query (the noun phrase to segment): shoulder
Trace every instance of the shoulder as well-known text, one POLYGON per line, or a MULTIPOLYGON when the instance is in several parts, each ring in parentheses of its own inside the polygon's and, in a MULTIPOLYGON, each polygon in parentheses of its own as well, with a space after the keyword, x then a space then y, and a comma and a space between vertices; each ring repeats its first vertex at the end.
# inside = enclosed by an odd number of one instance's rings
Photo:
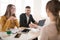
POLYGON ((1 16, 0 19, 1 23, 2 22, 6 21, 6 17, 5 16, 1 16))
POLYGON ((5 16, 1 16, 1 18, 7 18, 5 16))
POLYGON ((23 13, 19 16, 25 15, 25 13, 23 13))
POLYGON ((32 16, 32 14, 29 15, 32 16))
POLYGON ((46 33, 47 31, 47 27, 43 27, 41 30, 41 31, 46 33))
POLYGON ((49 26, 46 26, 42 28, 43 30, 48 32, 52 32, 56 31, 56 26, 52 25, 47 25, 49 26))
POLYGON ((1 19, 6 19, 6 17, 5 16, 1 16, 1 19))
POLYGON ((32 17, 32 14, 30 14, 30 17, 32 17))
POLYGON ((57 31, 56 26, 52 25, 49 25, 47 26, 43 28, 42 27, 42 31, 48 35, 49 36, 53 36, 57 34, 57 31))
POLYGON ((44 26, 46 27, 43 27, 41 31, 44 33, 48 33, 51 28, 48 26, 44 26))

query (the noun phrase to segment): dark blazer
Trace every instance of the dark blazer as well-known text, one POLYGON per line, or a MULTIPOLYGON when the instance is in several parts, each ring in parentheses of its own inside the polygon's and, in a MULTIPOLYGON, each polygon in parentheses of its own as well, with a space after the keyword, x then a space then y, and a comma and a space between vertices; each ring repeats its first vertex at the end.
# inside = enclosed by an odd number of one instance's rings
POLYGON ((33 24, 35 21, 32 16, 31 13, 29 17, 29 22, 27 24, 27 20, 26 13, 22 13, 20 16, 20 27, 29 27, 29 25, 32 21, 33 24))

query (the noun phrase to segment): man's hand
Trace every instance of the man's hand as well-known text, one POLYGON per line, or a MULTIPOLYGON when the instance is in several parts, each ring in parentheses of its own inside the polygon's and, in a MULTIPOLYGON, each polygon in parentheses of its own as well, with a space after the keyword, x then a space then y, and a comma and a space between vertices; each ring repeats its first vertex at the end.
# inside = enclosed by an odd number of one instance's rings
POLYGON ((38 25, 31 23, 33 24, 29 24, 29 27, 32 28, 37 28, 38 26, 38 25))

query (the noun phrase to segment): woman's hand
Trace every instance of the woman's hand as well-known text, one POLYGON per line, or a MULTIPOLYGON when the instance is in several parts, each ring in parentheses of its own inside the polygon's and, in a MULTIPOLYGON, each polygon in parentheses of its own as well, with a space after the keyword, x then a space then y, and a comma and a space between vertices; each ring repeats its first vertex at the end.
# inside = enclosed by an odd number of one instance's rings
POLYGON ((8 20, 16 20, 16 17, 11 16, 8 20))

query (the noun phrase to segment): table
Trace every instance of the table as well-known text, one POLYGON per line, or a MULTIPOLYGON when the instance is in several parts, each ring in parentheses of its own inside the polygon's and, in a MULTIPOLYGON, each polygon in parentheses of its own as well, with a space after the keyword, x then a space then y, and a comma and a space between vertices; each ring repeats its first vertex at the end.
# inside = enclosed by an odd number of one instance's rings
POLYGON ((0 32, 0 36, 4 39, 2 40, 31 40, 39 36, 41 34, 39 32, 41 31, 38 29, 31 28, 31 31, 27 32, 29 33, 22 34, 19 38, 15 38, 13 37, 17 34, 11 34, 10 36, 4 37, 2 36, 7 35, 6 32, 0 32))

